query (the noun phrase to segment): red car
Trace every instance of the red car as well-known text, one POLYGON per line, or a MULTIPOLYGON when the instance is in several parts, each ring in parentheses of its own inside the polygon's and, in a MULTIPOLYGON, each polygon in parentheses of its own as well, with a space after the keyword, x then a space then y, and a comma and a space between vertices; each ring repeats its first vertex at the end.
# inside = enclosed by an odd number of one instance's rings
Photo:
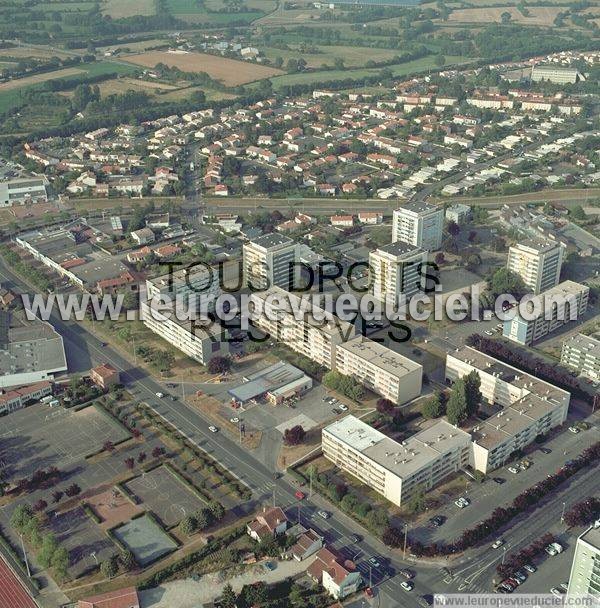
POLYGON ((299 490, 297 490, 294 495, 298 500, 302 500, 305 498, 305 494, 299 490))
POLYGON ((370 587, 366 587, 364 591, 366 597, 371 598, 374 596, 373 591, 370 587))

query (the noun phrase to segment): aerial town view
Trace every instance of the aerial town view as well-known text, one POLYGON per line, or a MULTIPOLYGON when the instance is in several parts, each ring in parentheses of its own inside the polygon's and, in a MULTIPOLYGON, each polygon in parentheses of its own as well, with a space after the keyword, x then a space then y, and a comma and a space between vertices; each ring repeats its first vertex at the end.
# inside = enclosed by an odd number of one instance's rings
POLYGON ((600 0, 0 0, 0 608, 293 608, 600 607, 600 0))

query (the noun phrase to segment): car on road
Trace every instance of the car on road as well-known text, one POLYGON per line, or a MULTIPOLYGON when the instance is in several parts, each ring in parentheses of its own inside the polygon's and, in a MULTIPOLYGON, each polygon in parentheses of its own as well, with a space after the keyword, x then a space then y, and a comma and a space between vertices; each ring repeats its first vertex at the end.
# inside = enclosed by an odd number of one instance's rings
POLYGON ((565 592, 568 591, 568 582, 563 582, 559 584, 559 588, 563 589, 565 592))
POLYGON ((214 425, 210 425, 208 428, 209 431, 213 433, 217 433, 219 429, 215 426, 214 425))
POLYGON ((340 409, 336 408, 332 408, 332 410, 331 410, 333 414, 338 415, 342 413, 342 411, 340 409))
POLYGON ((329 519, 330 515, 327 511, 322 510, 318 510, 320 511, 317 511, 317 515, 326 520, 329 519))
POLYGON ((366 587, 364 591, 365 596, 369 598, 373 598, 375 596, 371 587, 366 587))
POLYGON ((413 579, 415 577, 415 573, 412 570, 408 569, 400 569, 397 573, 409 580, 413 579))
POLYGON ((566 592, 558 587, 552 587, 550 591, 552 594, 558 597, 560 597, 566 592))
POLYGON ((348 406, 342 403, 341 402, 338 406, 340 410, 344 411, 348 411, 348 406))
POLYGON ((381 565, 377 558, 373 556, 367 560, 368 564, 372 566, 372 567, 379 568, 381 565))
POLYGON ((510 466, 509 468, 508 466, 508 471, 514 474, 518 474, 520 471, 520 469, 514 466, 510 466))
POLYGON ((161 392, 157 392, 155 393, 156 397, 161 398, 165 397, 163 396, 165 395, 161 392))
POLYGON ((400 583, 400 586, 406 591, 411 591, 414 589, 414 585, 412 582, 408 581, 404 581, 400 583))
POLYGON ((236 424, 240 421, 239 417, 233 417, 229 419, 231 423, 236 423, 236 424))
POLYGON ((446 519, 446 517, 441 515, 437 515, 429 519, 432 526, 436 527, 440 527, 441 526, 445 523, 446 519))
POLYGON ((546 546, 545 549, 546 553, 551 556, 554 556, 560 553, 564 550, 563 546, 560 543, 554 542, 546 546))
POLYGON ((541 446, 540 450, 542 453, 547 455, 548 454, 552 453, 552 450, 550 448, 542 447, 541 446))
POLYGON ((470 501, 468 498, 464 497, 460 497, 460 498, 456 500, 454 504, 461 509, 466 507, 470 505, 470 501))
POLYGON ((530 573, 534 573, 538 570, 537 569, 534 565, 530 564, 526 564, 522 567, 528 572, 530 573))
POLYGON ((505 543, 505 542, 502 538, 498 538, 492 545, 492 548, 496 549, 502 547, 505 543))
POLYGON ((568 427, 568 429, 571 433, 578 434, 580 431, 579 427, 575 426, 572 426, 568 427))
POLYGON ((501 485, 505 483, 507 481, 503 478, 499 477, 494 477, 493 480, 495 483, 501 485))
POLYGON ((349 537, 352 543, 359 543, 362 539, 362 537, 357 534, 351 534, 350 537, 349 537))
POLYGON ((294 495, 298 500, 302 500, 305 498, 305 494, 299 490, 297 490, 294 494, 294 495))

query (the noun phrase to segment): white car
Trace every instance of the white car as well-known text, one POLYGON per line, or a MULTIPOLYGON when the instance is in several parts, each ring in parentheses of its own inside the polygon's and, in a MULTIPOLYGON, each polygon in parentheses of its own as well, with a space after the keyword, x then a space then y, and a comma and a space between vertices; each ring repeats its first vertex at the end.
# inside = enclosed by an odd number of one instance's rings
POLYGON ((498 539, 492 544, 492 548, 496 549, 501 547, 504 545, 505 541, 502 539, 498 539))
POLYGON ((161 398, 165 397, 163 396, 165 395, 161 392, 157 392, 155 393, 156 397, 161 398))
POLYGON ((535 566, 531 564, 526 564, 522 567, 528 572, 531 573, 535 573, 537 570, 535 566))
POLYGON ((516 467, 512 466, 510 466, 509 468, 508 466, 508 471, 514 474, 518 474, 520 471, 520 469, 516 467))
POLYGON ((400 584, 401 587, 406 591, 412 591, 413 587, 414 589, 414 585, 412 582, 408 581, 402 581, 400 584))
POLYGON ((554 587, 550 590, 552 594, 558 597, 562 596, 565 592, 561 589, 557 587, 554 587))
POLYGON ((230 417, 230 422, 236 424, 238 423, 240 419, 237 417, 232 417, 231 419, 230 417))
POLYGON ((560 543, 554 542, 550 544, 545 548, 546 553, 552 556, 554 556, 560 553, 562 553, 563 549, 562 545, 560 543))
POLYGON ((580 431, 581 430, 577 427, 575 426, 571 426, 567 429, 571 432, 575 434, 579 433, 580 431))
POLYGON ((493 334, 493 332, 489 330, 486 330, 484 333, 489 336, 492 336, 493 334))
POLYGON ((208 427, 208 430, 213 433, 217 433, 218 432, 218 428, 216 426, 212 425, 208 427))
POLYGON ((342 403, 341 402, 338 406, 340 410, 344 411, 348 411, 348 406, 342 403))
POLYGON ((470 505, 470 500, 464 497, 461 497, 455 501, 455 505, 461 509, 466 507, 470 505))
POLYGON ((317 511, 317 513, 320 517, 324 519, 328 519, 330 516, 331 515, 327 512, 323 510, 321 510, 317 511))

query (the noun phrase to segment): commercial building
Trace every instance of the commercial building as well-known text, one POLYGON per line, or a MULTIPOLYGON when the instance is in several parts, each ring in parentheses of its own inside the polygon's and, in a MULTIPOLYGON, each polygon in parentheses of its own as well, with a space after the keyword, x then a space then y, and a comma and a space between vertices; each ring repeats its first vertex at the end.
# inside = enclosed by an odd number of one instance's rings
POLYGON ((578 373, 593 380, 600 380, 600 340, 582 334, 578 334, 569 338, 563 342, 560 362, 578 371, 578 373))
POLYGON ((49 323, 38 320, 30 321, 20 314, 0 311, 0 387, 22 386, 53 379, 56 374, 67 371, 67 364, 62 337, 54 329, 49 323))
POLYGON ((52 394, 53 390, 53 386, 51 382, 47 381, 43 381, 28 386, 16 388, 5 392, 0 392, 0 416, 24 407, 47 396, 52 394))
POLYGON ((587 310, 589 294, 589 287, 570 281, 565 281, 554 287, 534 297, 526 304, 527 314, 523 316, 517 312, 513 319, 504 321, 503 336, 517 343, 524 345, 529 345, 561 327, 570 321, 580 319, 587 310))
POLYGON ((0 207, 10 207, 14 205, 23 205, 26 203, 34 203, 47 202, 48 199, 46 187, 49 184, 45 177, 21 178, 0 182, 0 207))
POLYGON ((354 416, 349 415, 324 428, 322 432, 322 445, 323 455, 341 469, 351 474, 393 503, 398 506, 413 494, 416 488, 428 490, 450 475, 469 465, 471 441, 470 435, 443 420, 399 443, 354 416))
POLYGON ((225 356, 229 353, 225 328, 215 323, 206 326, 200 321, 178 320, 173 310, 164 311, 153 308, 146 302, 141 302, 141 318, 144 324, 152 331, 193 359, 205 366, 214 356, 225 356))
POLYGON ((483 406, 490 417, 473 427, 472 467, 485 473, 503 465, 515 451, 523 448, 535 440, 536 436, 547 434, 551 429, 564 423, 567 417, 570 398, 570 393, 502 362, 473 348, 464 347, 447 354, 445 375, 447 381, 452 382, 476 370, 481 382, 480 391, 488 406, 483 406))
POLYGON ((335 369, 335 347, 354 337, 356 333, 354 325, 339 319, 329 312, 313 304, 309 295, 305 299, 276 286, 267 290, 250 294, 250 301, 255 311, 250 311, 252 323, 276 340, 328 369, 335 369))
POLYGON ((407 299, 422 289, 422 278, 426 270, 427 252, 419 248, 401 241, 397 241, 379 248, 369 254, 369 268, 372 295, 383 302, 387 301, 398 302, 400 295, 404 294, 407 299))
POLYGON ((313 386, 312 379, 301 370, 288 363, 281 361, 244 378, 244 383, 233 388, 228 391, 232 398, 241 406, 253 400, 264 398, 273 405, 278 405, 293 396, 303 394, 313 386))
POLYGON ((597 598, 600 597, 600 527, 594 526, 591 527, 578 537, 577 541, 569 580, 568 591, 568 596, 581 596, 590 595, 597 598))
POLYGON ((442 242, 442 235, 444 219, 444 208, 421 202, 413 202, 406 205, 394 211, 393 215, 392 238, 393 242, 401 241, 428 251, 438 250, 442 242))
POLYGON ((543 81, 547 81, 559 84, 572 84, 585 79, 585 77, 579 72, 577 68, 564 67, 560 67, 553 65, 542 65, 536 64, 532 66, 531 73, 531 80, 535 82, 543 81))
POLYGON ((335 368, 339 373, 352 377, 369 389, 396 404, 403 404, 419 396, 421 392, 423 370, 421 365, 379 343, 360 335, 341 344, 336 347, 335 368))
POLYGON ((296 245, 294 241, 285 235, 277 233, 272 233, 261 236, 243 245, 243 262, 244 284, 254 290, 263 290, 273 286, 289 289, 292 283, 295 270, 294 262, 296 261, 296 245))
POLYGON ((537 294, 556 286, 559 282, 564 248, 561 243, 547 239, 541 239, 535 238, 509 248, 507 268, 520 276, 527 287, 537 294))

